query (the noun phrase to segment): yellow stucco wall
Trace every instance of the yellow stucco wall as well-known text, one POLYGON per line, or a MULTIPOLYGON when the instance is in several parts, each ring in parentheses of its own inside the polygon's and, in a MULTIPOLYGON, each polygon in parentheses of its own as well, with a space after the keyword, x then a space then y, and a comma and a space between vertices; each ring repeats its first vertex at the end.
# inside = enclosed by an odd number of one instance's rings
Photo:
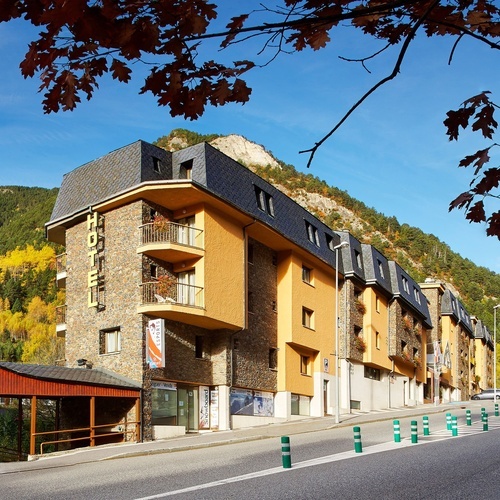
POLYGON ((367 348, 363 356, 363 362, 376 365, 391 370, 391 362, 388 356, 388 303, 386 297, 379 294, 372 288, 368 287, 363 291, 362 298, 366 308, 366 312, 363 317, 363 338, 366 344, 367 348), (379 334, 379 348, 377 348, 376 337, 377 331, 379 334), (377 307, 377 297, 378 299, 378 310, 377 307))
POLYGON ((245 244, 243 230, 239 224, 225 214, 205 204, 203 208, 196 216, 196 226, 204 230, 205 257, 196 264, 197 285, 200 277, 199 286, 205 286, 204 294, 205 306, 208 316, 243 329, 245 322, 245 244))
POLYGON ((324 358, 328 359, 330 375, 334 373, 334 318, 335 282, 333 272, 330 274, 311 261, 304 260, 297 254, 293 252, 285 252, 278 255, 278 345, 287 347, 278 353, 278 390, 313 396, 313 375, 319 371, 324 371, 324 358), (303 306, 313 312, 311 328, 304 327, 302 323, 302 316, 303 306), (300 356, 309 356, 310 362, 309 371, 307 375, 302 374, 300 368, 300 356), (302 268, 303 264, 312 270, 310 285, 302 280, 302 268))

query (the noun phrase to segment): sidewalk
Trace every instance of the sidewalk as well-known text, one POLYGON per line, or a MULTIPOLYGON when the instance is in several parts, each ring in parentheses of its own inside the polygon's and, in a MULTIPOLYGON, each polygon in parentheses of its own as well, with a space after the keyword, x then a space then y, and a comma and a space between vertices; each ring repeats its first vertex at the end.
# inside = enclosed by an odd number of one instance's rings
POLYGON ((139 443, 126 443, 85 448, 48 454, 27 462, 20 462, 0 463, 0 474, 60 467, 104 460, 152 454, 167 453, 255 440, 287 436, 362 424, 372 422, 407 418, 459 410, 470 406, 471 402, 443 404, 437 406, 429 405, 377 411, 366 413, 356 412, 341 415, 340 424, 335 424, 335 418, 330 416, 310 418, 235 430, 189 434, 175 438, 139 443))

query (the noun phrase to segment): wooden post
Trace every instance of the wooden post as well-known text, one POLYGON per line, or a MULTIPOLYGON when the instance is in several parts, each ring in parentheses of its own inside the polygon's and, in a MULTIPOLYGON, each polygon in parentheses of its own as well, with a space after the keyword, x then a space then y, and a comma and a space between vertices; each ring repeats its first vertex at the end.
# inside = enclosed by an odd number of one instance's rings
POLYGON ((135 418, 136 422, 135 427, 135 441, 140 443, 141 439, 140 426, 141 419, 141 415, 140 410, 141 412, 140 403, 140 398, 136 398, 135 411, 135 418))
POLYGON ((22 461, 22 442, 23 420, 22 399, 22 397, 18 397, 18 437, 17 441, 18 449, 18 461, 22 461))
POLYGON ((36 439, 35 432, 36 434, 36 424, 37 402, 37 396, 32 396, 31 401, 31 408, 30 431, 30 452, 29 450, 30 455, 35 455, 36 439))
POLYGON ((95 423, 95 396, 91 396, 90 399, 90 445, 91 447, 95 446, 95 427, 94 429, 95 423))

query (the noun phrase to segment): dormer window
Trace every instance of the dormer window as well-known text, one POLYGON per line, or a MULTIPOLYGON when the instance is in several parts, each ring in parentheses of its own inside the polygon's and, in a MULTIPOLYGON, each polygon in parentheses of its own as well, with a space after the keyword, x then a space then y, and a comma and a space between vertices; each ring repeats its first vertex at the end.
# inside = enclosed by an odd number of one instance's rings
POLYGON ((403 286, 404 291, 409 294, 409 286, 408 279, 404 276, 402 276, 402 280, 403 286))
POLYGON ((186 161, 185 161, 180 164, 179 173, 179 178, 182 179, 191 179, 192 177, 193 160, 191 159, 186 161))
POLYGON ((161 161, 160 159, 156 157, 152 157, 153 161, 153 168, 155 172, 160 173, 161 173, 161 161))
POLYGON ((377 258, 378 267, 380 275, 383 278, 385 278, 384 273, 383 265, 379 258, 378 260, 377 258))
POLYGON ((307 221, 305 221, 308 240, 312 243, 319 247, 320 245, 318 233, 318 231, 316 227, 307 221))
POLYGON ((274 217, 274 205, 272 196, 263 190, 259 187, 255 185, 254 187, 255 191, 256 199, 258 208, 269 215, 274 217))
POLYGON ((421 303, 420 300, 420 295, 418 290, 415 286, 414 289, 414 296, 417 303, 419 304, 421 303))

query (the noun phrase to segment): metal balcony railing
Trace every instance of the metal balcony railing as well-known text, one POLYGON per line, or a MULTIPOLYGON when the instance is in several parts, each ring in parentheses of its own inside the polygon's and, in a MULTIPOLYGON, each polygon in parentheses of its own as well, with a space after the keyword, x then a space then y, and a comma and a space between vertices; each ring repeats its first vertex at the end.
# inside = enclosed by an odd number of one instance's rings
POLYGON ((145 224, 141 226, 141 245, 153 243, 173 243, 200 248, 203 248, 202 235, 203 231, 193 227, 183 225, 172 222, 167 222, 161 227, 159 227, 153 223, 145 224))
POLYGON ((142 304, 155 304, 159 303, 164 304, 174 304, 204 308, 204 289, 201 287, 176 282, 166 290, 162 290, 159 282, 147 282, 142 284, 142 304))

